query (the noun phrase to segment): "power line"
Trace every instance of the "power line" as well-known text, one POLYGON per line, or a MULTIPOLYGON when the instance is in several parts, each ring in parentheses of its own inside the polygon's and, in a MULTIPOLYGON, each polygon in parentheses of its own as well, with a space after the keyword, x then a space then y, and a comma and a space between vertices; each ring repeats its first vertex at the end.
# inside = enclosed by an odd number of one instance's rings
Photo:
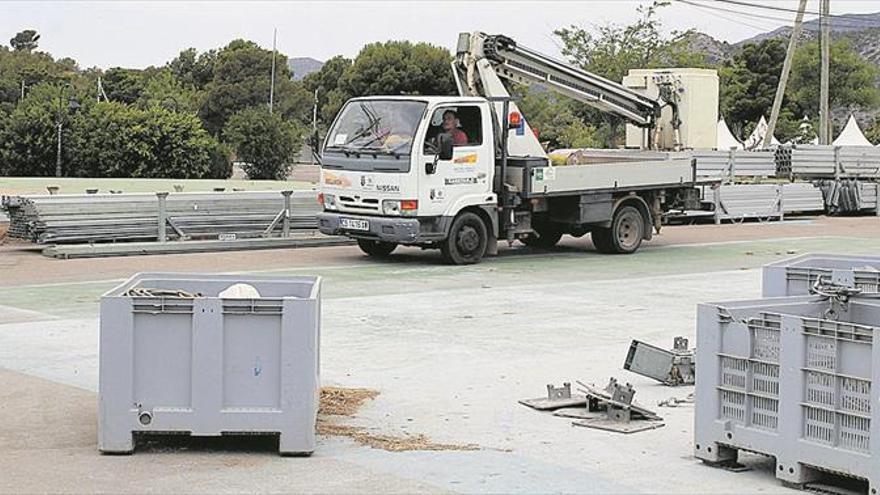
MULTIPOLYGON (((702 3, 698 3, 686 0, 675 0, 679 2, 694 6, 700 6, 707 9, 711 9, 751 17, 757 19, 780 21, 789 24, 793 21, 787 18, 770 16, 763 14, 709 5, 702 3)), ((837 14, 828 16, 835 19, 834 25, 845 27, 861 27, 865 28, 876 27, 880 27, 880 21, 876 21, 872 19, 862 19, 854 18, 849 15, 843 15, 837 14)), ((777 6, 755 4, 738 0, 703 0, 715 3, 733 4, 748 7, 762 9, 767 9, 775 11, 796 13, 796 10, 777 6)), ((810 15, 819 16, 819 12, 806 12, 805 14, 810 15)))
POLYGON ((785 23, 787 25, 791 24, 792 20, 786 18, 770 16, 763 14, 759 14, 737 10, 730 9, 722 7, 712 6, 694 1, 688 0, 676 0, 677 2, 704 9, 725 12, 756 19, 768 21, 777 21, 785 23))
MULTIPOLYGON (((769 20, 765 17, 762 18, 765 22, 763 26, 749 23, 741 19, 732 18, 717 12, 715 8, 695 3, 689 2, 685 0, 677 0, 679 1, 698 8, 704 10, 706 13, 733 23, 739 25, 749 27, 762 32, 767 32, 765 31, 776 29, 778 25, 769 20)), ((757 22, 757 19, 749 19, 753 22, 757 22)), ((733 14, 738 15, 742 16, 742 14, 733 14)), ((744 17, 750 18, 748 15, 744 17)))
MULTIPOLYGON (((748 7, 792 13, 797 13, 799 10, 767 4, 757 4, 740 0, 710 0, 719 3, 724 3, 738 5, 748 7)), ((859 20, 851 18, 851 15, 845 14, 829 14, 828 18, 841 18, 849 20, 859 20)), ((820 16, 820 11, 813 11, 805 10, 805 15, 813 15, 820 16)))
MULTIPOLYGON (((792 20, 787 18, 772 16, 766 14, 762 14, 709 5, 704 3, 698 3, 688 0, 675 0, 681 3, 697 7, 735 14, 759 20, 770 21, 777 21, 787 25, 791 24, 792 20)), ((835 25, 842 27, 856 27, 861 28, 880 27, 880 22, 876 22, 868 20, 849 19, 844 17, 836 19, 835 25)), ((721 0, 712 0, 716 2, 721 0)))

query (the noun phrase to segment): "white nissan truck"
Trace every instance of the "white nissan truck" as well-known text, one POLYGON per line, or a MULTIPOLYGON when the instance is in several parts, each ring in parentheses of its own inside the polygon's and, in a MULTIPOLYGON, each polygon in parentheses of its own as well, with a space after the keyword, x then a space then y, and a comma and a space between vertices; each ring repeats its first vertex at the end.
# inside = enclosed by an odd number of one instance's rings
POLYGON ((651 159, 582 165, 552 166, 539 142, 500 79, 526 84, 537 83, 605 111, 616 114, 643 130, 645 149, 656 149, 661 124, 675 137, 675 149, 684 145, 678 141, 677 91, 672 87, 653 100, 619 84, 521 47, 508 37, 465 33, 460 36, 453 69, 460 96, 375 96, 351 99, 340 110, 318 152, 322 167, 319 196, 324 211, 317 216, 321 233, 353 237, 366 254, 378 257, 389 256, 398 245, 438 248, 446 261, 455 264, 475 264, 488 254, 496 254, 499 239, 541 247, 555 246, 562 235, 584 236, 589 233, 596 248, 603 253, 633 253, 660 228, 663 213, 673 208, 694 208, 699 200, 693 160, 672 158, 674 153, 663 159, 651 159))

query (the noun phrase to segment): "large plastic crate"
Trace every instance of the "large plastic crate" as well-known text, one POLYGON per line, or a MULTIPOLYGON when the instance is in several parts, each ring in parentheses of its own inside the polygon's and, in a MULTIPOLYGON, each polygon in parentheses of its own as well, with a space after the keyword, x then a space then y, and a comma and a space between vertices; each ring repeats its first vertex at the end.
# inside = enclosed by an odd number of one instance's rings
POLYGON ((880 256, 854 255, 806 254, 765 265, 763 269, 762 292, 763 297, 774 297, 807 295, 811 293, 811 289, 818 277, 859 288, 867 292, 878 292, 880 288, 880 256))
POLYGON ((219 275, 142 273, 101 296, 98 444, 102 452, 133 452, 133 433, 183 433, 199 436, 215 436, 227 434, 280 434, 279 451, 284 454, 309 454, 315 449, 315 427, 319 396, 320 277, 223 276, 219 275), (260 298, 223 299, 217 295, 234 283, 247 283, 259 290, 260 298), (203 295, 199 297, 150 297, 126 295, 131 289, 174 289, 203 295))
POLYGON ((697 329, 697 369, 695 419, 695 456, 709 462, 735 461, 738 449, 775 456, 777 478, 794 483, 812 482, 820 472, 826 471, 868 480, 873 495, 880 486, 880 408, 871 405, 880 403, 880 387, 871 387, 880 377, 880 345, 874 347, 873 338, 880 335, 880 304, 867 300, 852 300, 846 311, 838 310, 834 320, 827 319, 828 301, 816 295, 747 301, 703 304, 698 306, 697 329))

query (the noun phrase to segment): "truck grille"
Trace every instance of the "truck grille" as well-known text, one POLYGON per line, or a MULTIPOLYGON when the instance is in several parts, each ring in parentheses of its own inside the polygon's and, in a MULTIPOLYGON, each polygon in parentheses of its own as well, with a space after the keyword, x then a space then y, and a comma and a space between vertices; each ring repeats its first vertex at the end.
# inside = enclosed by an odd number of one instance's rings
POLYGON ((376 198, 366 198, 347 196, 339 196, 340 205, 343 209, 355 211, 370 211, 375 212, 379 211, 379 200, 376 198))

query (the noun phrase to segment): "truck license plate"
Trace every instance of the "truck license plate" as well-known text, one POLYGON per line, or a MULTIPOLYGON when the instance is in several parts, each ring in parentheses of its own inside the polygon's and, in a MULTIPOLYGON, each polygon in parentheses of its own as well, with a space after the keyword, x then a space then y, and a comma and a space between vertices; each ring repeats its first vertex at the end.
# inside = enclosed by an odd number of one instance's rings
POLYGON ((365 231, 369 231, 369 222, 365 220, 346 218, 340 218, 340 227, 344 229, 352 230, 365 231))

